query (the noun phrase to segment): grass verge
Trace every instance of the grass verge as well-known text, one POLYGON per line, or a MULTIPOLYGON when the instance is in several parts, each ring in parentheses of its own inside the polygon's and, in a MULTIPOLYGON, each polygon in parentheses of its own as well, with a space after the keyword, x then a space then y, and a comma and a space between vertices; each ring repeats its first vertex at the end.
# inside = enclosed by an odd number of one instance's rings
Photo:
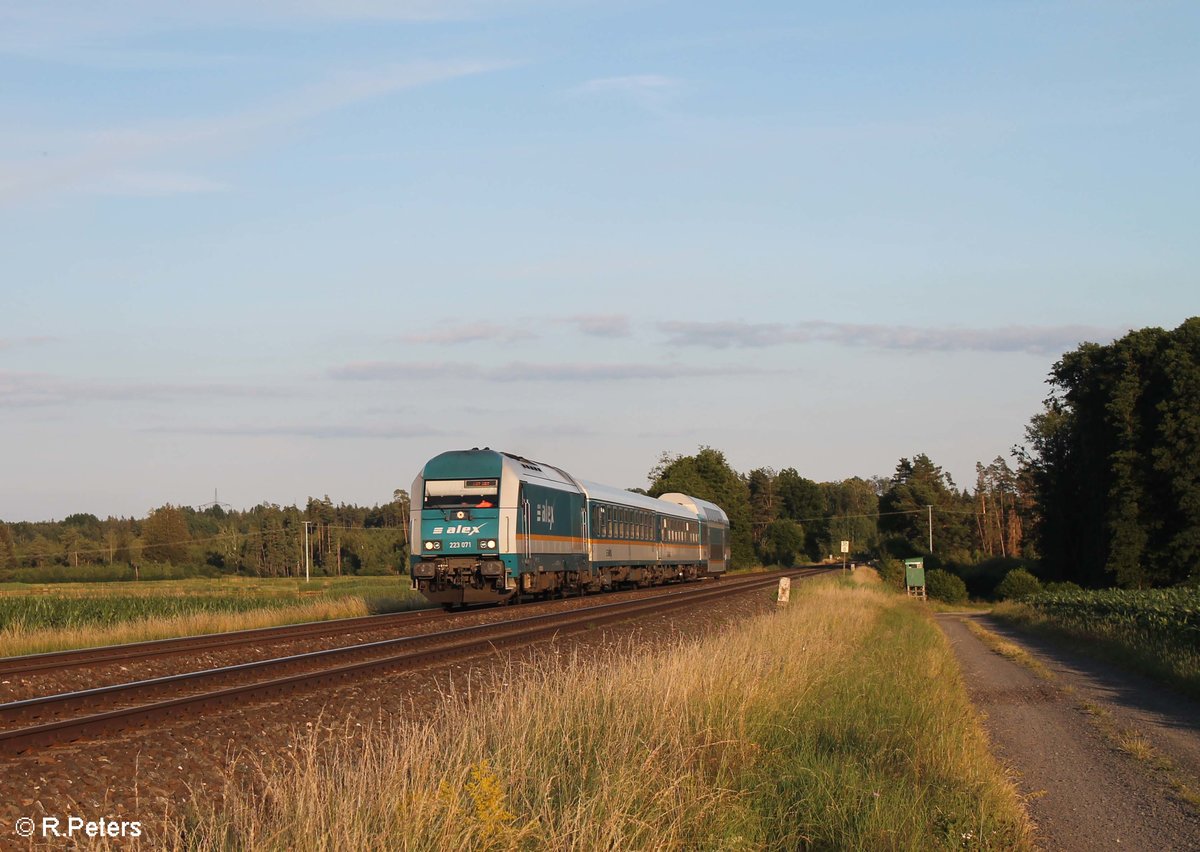
POLYGON ((543 664, 500 670, 493 681, 447 692, 439 709, 413 716, 362 736, 343 730, 311 736, 289 759, 274 763, 251 758, 231 771, 222 806, 201 795, 168 839, 186 849, 662 849, 1020 849, 1029 847, 1028 827, 1013 787, 992 757, 947 642, 918 606, 877 588, 825 582, 796 588, 791 606, 724 633, 647 653, 632 648, 545 655, 543 664))

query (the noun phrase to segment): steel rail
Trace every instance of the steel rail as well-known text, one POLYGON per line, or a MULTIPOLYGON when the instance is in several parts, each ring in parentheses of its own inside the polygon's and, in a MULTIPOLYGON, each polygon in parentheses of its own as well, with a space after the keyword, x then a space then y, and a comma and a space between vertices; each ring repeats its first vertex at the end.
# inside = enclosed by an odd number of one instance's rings
POLYGON ((189 683, 217 682, 232 675, 255 671, 267 672, 270 678, 143 704, 0 731, 0 752, 13 753, 142 725, 167 714, 175 717, 180 709, 201 710, 292 691, 385 670, 420 665, 435 660, 490 653, 499 647, 528 644, 551 636, 585 631, 604 623, 685 606, 740 591, 773 585, 780 576, 811 576, 821 569, 802 569, 781 574, 757 575, 715 587, 707 586, 643 598, 521 618, 497 623, 456 628, 438 633, 411 636, 204 671, 27 700, 0 705, 0 714, 10 720, 93 706, 97 699, 128 695, 189 683), (316 661, 331 662, 332 666, 299 673, 292 671, 316 661), (382 651, 387 655, 370 659, 355 659, 382 651))

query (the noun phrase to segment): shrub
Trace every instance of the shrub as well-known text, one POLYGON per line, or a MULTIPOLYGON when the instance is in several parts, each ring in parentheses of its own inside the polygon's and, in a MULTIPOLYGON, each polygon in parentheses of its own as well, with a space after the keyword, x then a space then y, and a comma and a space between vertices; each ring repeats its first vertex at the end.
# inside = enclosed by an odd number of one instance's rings
POLYGON ((994 599, 997 587, 1007 574, 1018 568, 1028 568, 1028 564, 1023 560, 1012 557, 992 557, 975 564, 963 564, 956 566, 955 572, 963 579, 971 596, 984 599, 994 599))
POLYGON ((1043 585, 1043 591, 1051 593, 1066 592, 1077 592, 1082 591, 1081 587, 1076 583, 1069 581, 1051 581, 1043 585))
POLYGON ((877 561, 874 566, 878 571, 884 583, 891 586, 899 586, 903 585, 904 575, 904 566, 900 561, 884 554, 877 561))
POLYGON ((1028 595, 1036 594, 1041 591, 1041 583, 1036 577, 1024 568, 1017 568, 1008 572, 995 590, 997 597, 1003 600, 1018 598, 1028 595))
POLYGON ((965 602, 968 596, 966 586, 962 579, 946 570, 934 569, 926 573, 926 590, 929 597, 953 604, 965 602))

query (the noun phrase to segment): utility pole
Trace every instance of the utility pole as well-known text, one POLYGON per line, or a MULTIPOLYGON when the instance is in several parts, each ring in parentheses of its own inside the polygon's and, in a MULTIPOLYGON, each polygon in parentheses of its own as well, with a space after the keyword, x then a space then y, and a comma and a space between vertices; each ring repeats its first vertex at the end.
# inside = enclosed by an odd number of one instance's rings
POLYGON ((929 546, 929 552, 933 554, 933 541, 932 518, 932 504, 927 504, 928 516, 929 546))
POLYGON ((305 568, 305 575, 306 583, 308 583, 310 578, 310 559, 309 536, 309 524, 312 523, 306 520, 303 521, 304 527, 305 568))

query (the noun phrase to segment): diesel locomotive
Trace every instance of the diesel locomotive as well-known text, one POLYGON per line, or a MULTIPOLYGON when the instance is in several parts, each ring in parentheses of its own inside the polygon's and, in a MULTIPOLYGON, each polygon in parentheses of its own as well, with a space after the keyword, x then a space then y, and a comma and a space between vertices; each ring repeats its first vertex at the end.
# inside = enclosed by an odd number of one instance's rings
POLYGON ((575 478, 560 468, 487 448, 444 452, 426 463, 412 485, 410 574, 414 588, 433 602, 448 608, 480 603, 506 603, 525 598, 557 596, 720 576, 729 563, 729 518, 716 504, 675 492, 654 498, 575 478))

